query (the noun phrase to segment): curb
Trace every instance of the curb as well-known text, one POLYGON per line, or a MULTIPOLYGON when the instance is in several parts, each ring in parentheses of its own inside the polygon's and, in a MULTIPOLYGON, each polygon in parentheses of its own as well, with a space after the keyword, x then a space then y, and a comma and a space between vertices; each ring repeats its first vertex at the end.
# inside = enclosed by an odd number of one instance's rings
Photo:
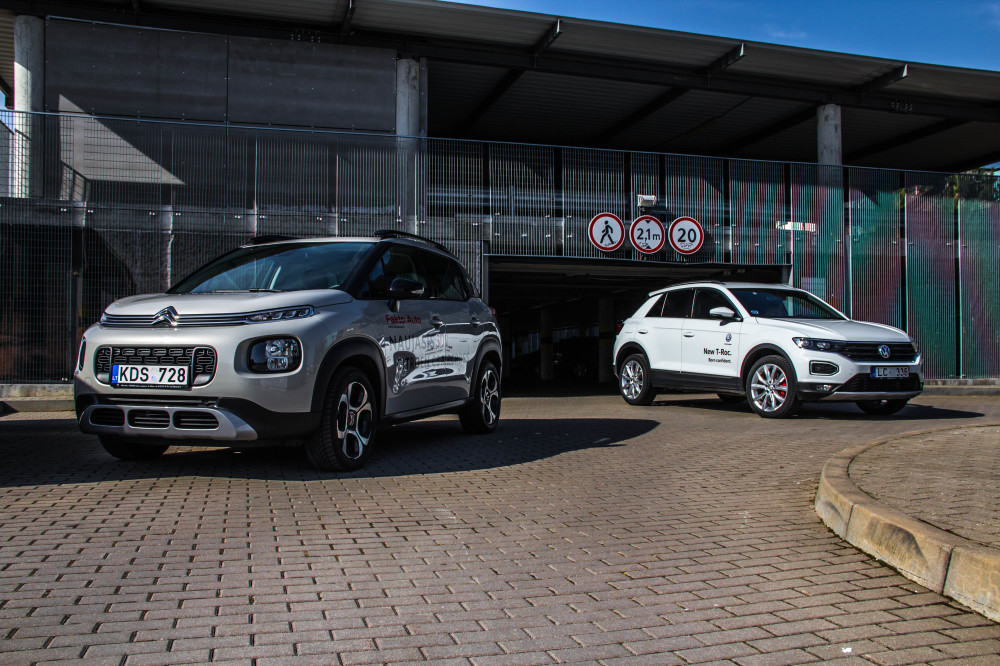
POLYGON ((17 398, 5 398, 0 401, 0 415, 15 412, 48 412, 71 411, 75 409, 74 402, 71 397, 22 397, 17 398))
POLYGON ((876 446, 903 438, 932 433, 1000 425, 1000 422, 930 429, 881 438, 872 442, 843 450, 824 464, 815 502, 815 510, 823 522, 837 535, 859 549, 896 569, 904 576, 935 592, 951 598, 995 621, 1000 621, 1000 552, 932 526, 875 500, 857 487, 849 476, 849 466, 859 454, 876 446))

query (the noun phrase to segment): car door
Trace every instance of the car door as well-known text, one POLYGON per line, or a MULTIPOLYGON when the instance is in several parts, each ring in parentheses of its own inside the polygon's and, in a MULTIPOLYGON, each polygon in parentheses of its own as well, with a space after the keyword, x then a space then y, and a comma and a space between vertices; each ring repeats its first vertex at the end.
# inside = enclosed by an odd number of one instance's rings
POLYGON ((648 331, 645 344, 649 357, 650 365, 653 370, 672 372, 680 372, 682 368, 682 339, 685 323, 690 313, 694 289, 684 288, 665 292, 659 312, 655 306, 647 315, 646 321, 642 322, 639 327, 640 335, 645 327, 648 331))
POLYGON ((472 365, 476 351, 474 341, 479 323, 469 302, 473 294, 467 290, 461 270, 452 258, 435 252, 423 251, 422 256, 427 283, 432 330, 425 334, 424 345, 426 354, 422 367, 418 369, 416 378, 421 384, 420 391, 426 391, 427 404, 442 404, 467 398, 470 394, 472 365))
POLYGON ((699 287, 695 292, 691 316, 684 324, 682 338, 683 342, 682 351, 683 360, 681 366, 682 372, 729 378, 738 378, 742 322, 712 318, 710 312, 713 308, 722 307, 730 308, 735 314, 738 310, 722 291, 713 288, 699 287))
POLYGON ((359 293, 359 299, 367 301, 362 329, 367 330, 382 350, 386 373, 386 414, 393 414, 422 408, 432 403, 432 396, 420 390, 417 372, 434 353, 435 345, 434 339, 438 330, 434 325, 428 291, 428 283, 423 271, 419 248, 403 245, 390 245, 375 263, 359 293), (417 281, 424 285, 424 294, 419 298, 399 300, 397 309, 391 308, 389 288, 395 278, 404 278, 417 281))

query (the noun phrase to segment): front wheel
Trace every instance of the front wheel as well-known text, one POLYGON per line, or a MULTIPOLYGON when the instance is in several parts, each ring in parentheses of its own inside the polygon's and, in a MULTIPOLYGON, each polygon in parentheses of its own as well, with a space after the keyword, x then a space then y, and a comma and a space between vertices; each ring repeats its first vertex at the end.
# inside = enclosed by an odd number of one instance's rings
POLYGON ((305 451, 310 462, 318 469, 344 472, 359 469, 370 458, 377 426, 377 407, 371 382, 362 370, 352 367, 340 369, 334 376, 322 408, 320 429, 305 442, 305 451))
POLYGON ((651 381, 651 374, 648 362, 645 356, 641 354, 632 354, 626 358, 619 371, 619 389, 622 396, 629 405, 646 406, 651 404, 655 396, 651 381))
POLYGON ((782 356, 772 355, 760 359, 752 367, 748 377, 746 393, 751 407, 759 416, 766 418, 784 418, 794 415, 800 404, 794 371, 789 361, 782 356))
POLYGON ((483 434, 491 432, 496 428, 499 419, 501 404, 501 383, 499 373, 494 363, 485 359, 481 364, 473 390, 473 401, 459 412, 460 421, 464 429, 470 433, 483 434))
POLYGON ((149 460, 160 456, 168 449, 168 445, 160 444, 149 444, 113 435, 100 435, 99 439, 106 452, 118 459, 128 461, 149 460))
POLYGON ((864 400, 856 402, 857 406, 863 411, 868 414, 877 415, 891 415, 896 413, 906 406, 908 399, 885 399, 883 400, 864 400))

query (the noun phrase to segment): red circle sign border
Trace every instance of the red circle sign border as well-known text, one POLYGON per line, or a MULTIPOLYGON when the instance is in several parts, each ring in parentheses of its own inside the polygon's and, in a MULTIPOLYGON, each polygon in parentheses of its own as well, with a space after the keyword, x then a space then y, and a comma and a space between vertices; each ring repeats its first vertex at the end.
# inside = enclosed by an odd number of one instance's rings
POLYGON ((704 243, 705 235, 702 225, 694 218, 686 216, 682 216, 677 218, 671 223, 667 232, 670 242, 671 247, 680 254, 685 255, 691 255, 700 251, 704 243), (684 221, 689 221, 694 223, 697 227, 699 231, 699 243, 692 249, 688 250, 684 250, 680 248, 675 244, 673 236, 673 230, 677 224, 684 221))
POLYGON ((594 216, 588 226, 588 236, 591 243, 598 249, 605 252, 611 252, 619 249, 624 242, 625 236, 625 229, 624 224, 618 216, 612 213, 603 212, 594 216), (606 216, 613 218, 618 224, 621 230, 621 236, 619 240, 613 247, 607 248, 602 247, 594 238, 593 230, 596 222, 601 218, 606 216))
POLYGON ((658 252, 662 249, 666 239, 664 238, 666 231, 662 222, 654 216, 650 215, 645 215, 634 219, 629 230, 629 237, 632 244, 635 249, 645 254, 654 254, 658 252), (652 249, 644 249, 637 244, 633 235, 633 230, 639 221, 652 220, 658 225, 661 231, 661 237, 659 245, 652 249))

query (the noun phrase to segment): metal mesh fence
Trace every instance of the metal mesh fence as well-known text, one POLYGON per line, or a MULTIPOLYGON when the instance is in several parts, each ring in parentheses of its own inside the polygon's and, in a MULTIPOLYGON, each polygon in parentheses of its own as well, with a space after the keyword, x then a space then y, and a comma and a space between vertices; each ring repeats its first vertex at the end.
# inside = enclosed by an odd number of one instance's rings
POLYGON ((446 244, 464 261, 475 281, 482 282, 484 255, 557 256, 589 261, 622 260, 726 266, 787 266, 794 284, 819 294, 856 318, 906 327, 927 353, 929 377, 997 377, 1000 373, 998 250, 1000 187, 993 176, 963 176, 529 145, 159 122, 69 115, 5 113, 0 124, 0 383, 67 381, 71 374, 79 335, 113 299, 136 293, 161 291, 207 261, 258 234, 305 236, 366 235, 385 227, 415 232, 446 244), (667 226, 677 216, 695 217, 705 229, 706 243, 695 255, 680 255, 667 246, 653 255, 638 253, 627 241, 615 252, 600 252, 587 240, 587 227, 594 214, 612 212, 628 224, 640 214, 653 214, 667 226), (639 194, 656 196, 653 208, 637 207, 639 194))

